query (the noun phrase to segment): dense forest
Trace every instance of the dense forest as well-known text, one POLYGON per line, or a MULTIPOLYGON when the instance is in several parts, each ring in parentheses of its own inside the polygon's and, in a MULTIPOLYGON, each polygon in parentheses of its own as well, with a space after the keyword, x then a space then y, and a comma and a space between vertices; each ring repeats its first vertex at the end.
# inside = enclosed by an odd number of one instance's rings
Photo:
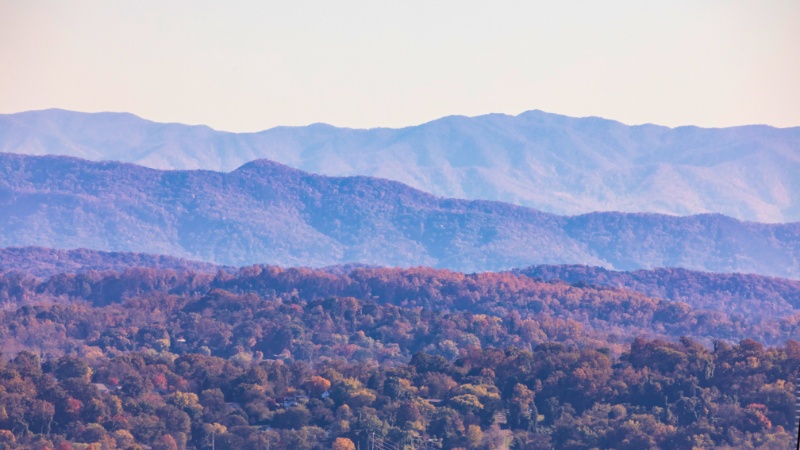
POLYGON ((170 295, 188 301, 217 289, 236 294, 254 294, 265 300, 287 300, 293 296, 307 302, 326 297, 348 297, 415 309, 490 315, 504 319, 515 315, 526 320, 559 320, 580 325, 585 330, 606 335, 612 340, 635 336, 670 338, 689 336, 707 345, 715 338, 733 342, 750 337, 768 345, 782 344, 786 339, 800 337, 800 314, 774 319, 766 308, 747 315, 706 309, 702 301, 693 306, 682 302, 673 302, 618 288, 553 280, 548 282, 512 273, 491 273, 469 274, 426 268, 402 269, 358 268, 340 273, 307 269, 287 269, 271 266, 242 267, 235 276, 222 271, 214 274, 135 268, 120 272, 88 272, 80 274, 59 274, 43 281, 12 270, 0 275, 0 304, 11 309, 30 303, 90 304, 102 307, 134 298, 155 299, 170 295))
MULTIPOLYGON (((165 322, 126 331, 125 318, 98 311, 94 317, 120 323, 71 356, 43 358, 25 350, 0 365, 0 434, 4 446, 41 449, 203 449, 336 449, 375 448, 500 449, 684 449, 741 448, 783 449, 792 444, 793 382, 800 359, 800 343, 790 340, 782 347, 766 348, 749 338, 734 345, 719 340, 711 350, 685 337, 675 343, 637 338, 619 356, 601 342, 584 342, 585 347, 545 341, 528 351, 512 344, 504 347, 481 346, 478 340, 492 335, 497 327, 524 330, 526 322, 506 325, 492 317, 449 315, 437 323, 435 315, 389 305, 360 304, 345 298, 282 304, 285 328, 276 334, 261 328, 263 313, 243 302, 258 302, 252 293, 240 297, 216 291, 183 313, 197 325, 178 336, 169 334, 184 327, 165 322), (245 319, 233 335, 218 330, 205 332, 219 340, 193 353, 181 346, 211 324, 206 320, 224 308, 245 319), (434 353, 416 352, 408 359, 397 356, 421 345, 414 336, 437 327, 455 336, 466 327, 460 343, 442 341, 434 353), (238 339, 237 355, 222 357, 210 354, 232 338, 238 339), (355 322, 374 322, 373 314, 382 320, 363 331, 349 329, 355 322), (396 315, 414 327, 385 327, 396 315), (381 345, 375 335, 401 341, 401 345, 381 345), (311 315, 312 329, 302 327, 300 316, 311 315)), ((38 308, 27 306, 17 313, 17 327, 38 323, 60 329, 63 335, 88 331, 72 319, 64 307, 38 308)), ((143 313, 149 309, 140 303, 135 309, 143 313)))
POLYGON ((43 280, 14 270, 0 274, 0 347, 0 446, 38 450, 191 449, 428 449, 623 449, 786 448, 793 443, 794 384, 800 363, 798 318, 756 321, 612 287, 535 278, 513 273, 466 274, 426 268, 406 269, 342 268, 324 271, 253 265, 230 273, 198 273, 185 270, 130 268, 124 271, 59 274, 43 280))
MULTIPOLYGON (((695 308, 740 314, 756 321, 792 316, 800 313, 800 281, 754 274, 701 272, 678 268, 659 268, 626 272, 585 265, 539 265, 520 269, 514 269, 508 272, 546 281, 560 280, 575 284, 580 283, 614 287, 643 293, 648 296, 685 303, 695 308)), ((238 273, 238 268, 160 255, 125 252, 108 252, 86 249, 62 250, 39 247, 0 248, 0 270, 17 270, 36 277, 47 278, 60 273, 82 273, 92 271, 122 271, 130 267, 145 267, 159 269, 172 269, 178 272, 215 273, 221 269, 232 274, 238 273)), ((341 275, 348 275, 357 268, 374 269, 378 267, 361 264, 344 264, 314 270, 341 275)), ((317 295, 328 295, 324 291, 317 295)))
POLYGON ((521 269, 515 269, 510 272, 548 281, 558 279, 572 283, 580 282, 621 288, 641 292, 649 296, 662 298, 667 300, 684 302, 694 307, 729 312, 740 313, 757 320, 769 317, 783 317, 800 313, 800 281, 752 274, 732 273, 715 273, 695 271, 679 268, 658 268, 649 270, 619 271, 584 265, 539 265, 521 269))

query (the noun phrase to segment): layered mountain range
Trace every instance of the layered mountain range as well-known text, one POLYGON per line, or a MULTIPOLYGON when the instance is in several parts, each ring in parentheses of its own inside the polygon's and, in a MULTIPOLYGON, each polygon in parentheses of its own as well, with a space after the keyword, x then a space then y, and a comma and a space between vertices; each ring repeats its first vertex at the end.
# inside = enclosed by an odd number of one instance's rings
POLYGON ((203 126, 155 123, 130 114, 108 113, 89 114, 58 110, 45 110, 0 116, 0 151, 40 155, 50 154, 67 155, 93 160, 119 160, 158 169, 201 169, 229 172, 253 160, 266 158, 308 172, 334 176, 364 175, 395 180, 438 196, 502 201, 564 216, 599 211, 651 212, 678 215, 720 213, 737 219, 773 223, 800 221, 800 127, 780 129, 767 126, 748 126, 718 129, 691 127, 671 128, 653 125, 630 126, 599 118, 572 118, 533 110, 516 116, 497 114, 475 117, 450 116, 418 126, 396 129, 347 129, 318 124, 302 127, 279 127, 256 133, 226 133, 203 126))
POLYGON ((66 153, 85 157, 0 153, 0 441, 14 448, 234 448, 383 448, 439 442, 442 449, 537 448, 786 448, 793 445, 794 389, 800 353, 800 222, 767 224, 740 220, 717 213, 680 216, 647 212, 571 212, 605 208, 675 212, 721 211, 779 222, 796 213, 797 131, 757 127, 717 130, 630 127, 599 119, 573 119, 533 112, 514 117, 449 118, 404 130, 343 130, 321 125, 237 136, 200 127, 147 122, 130 115, 91 115, 46 111, 0 117, 0 146, 21 153, 66 153), (391 178, 314 174, 260 157, 266 151, 318 172, 384 175, 391 178), (438 197, 397 181, 405 178, 436 193, 476 199, 438 197), (570 214, 558 215, 524 205, 537 205, 570 214))
POLYGON ((390 180, 366 177, 332 177, 310 174, 267 160, 253 161, 230 173, 206 171, 163 171, 117 162, 94 162, 68 157, 0 154, 0 247, 33 245, 66 249, 85 247, 99 250, 155 253, 238 266, 261 262, 285 266, 323 266, 351 262, 390 266, 427 266, 465 271, 493 271, 540 264, 580 263, 621 270, 669 266, 717 272, 744 272, 793 278, 800 278, 800 225, 743 222, 717 214, 683 217, 637 213, 597 213, 575 216, 559 216, 505 203, 440 198, 390 180))

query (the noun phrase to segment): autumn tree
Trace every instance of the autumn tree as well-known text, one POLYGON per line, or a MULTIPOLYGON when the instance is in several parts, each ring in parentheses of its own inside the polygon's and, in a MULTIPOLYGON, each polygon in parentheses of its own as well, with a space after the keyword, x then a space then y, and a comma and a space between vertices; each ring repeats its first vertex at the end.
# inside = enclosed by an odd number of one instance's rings
POLYGON ((355 450, 355 445, 350 439, 346 438, 336 438, 332 446, 332 450, 355 450))

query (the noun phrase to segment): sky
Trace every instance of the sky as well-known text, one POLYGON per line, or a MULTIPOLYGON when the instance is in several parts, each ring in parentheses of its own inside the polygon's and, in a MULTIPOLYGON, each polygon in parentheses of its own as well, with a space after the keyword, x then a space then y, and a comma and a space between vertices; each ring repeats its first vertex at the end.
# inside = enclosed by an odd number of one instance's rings
POLYGON ((226 131, 256 131, 280 125, 303 125, 319 122, 357 128, 412 126, 448 115, 516 114, 533 109, 573 116, 600 116, 629 124, 696 125, 708 128, 761 123, 781 127, 800 126, 800 0, 720 1, 430 1, 179 1, 88 1, 0 0, 0 114, 52 108, 90 112, 109 111, 130 112, 153 121, 208 125, 226 131))

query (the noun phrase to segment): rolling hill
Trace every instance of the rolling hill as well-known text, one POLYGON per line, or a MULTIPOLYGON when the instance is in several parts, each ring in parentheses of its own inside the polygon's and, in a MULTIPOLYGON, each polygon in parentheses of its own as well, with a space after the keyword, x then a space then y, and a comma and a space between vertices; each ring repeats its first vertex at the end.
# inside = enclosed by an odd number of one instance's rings
POLYGON ((117 162, 94 162, 68 157, 0 154, 0 246, 35 246, 153 253, 236 266, 265 263, 287 266, 326 266, 350 262, 389 266, 427 266, 465 271, 493 271, 540 264, 583 263, 622 271, 665 266, 717 272, 747 272, 797 279, 800 275, 800 223, 776 225, 743 222, 717 214, 682 217, 637 213, 595 213, 577 216, 559 216, 505 203, 438 198, 397 182, 367 177, 336 178, 310 174, 266 160, 253 161, 230 173, 203 171, 163 171, 117 162))
MULTIPOLYGON (((540 265, 510 270, 515 276, 523 275, 548 282, 559 280, 578 286, 597 285, 639 292, 651 297, 661 298, 673 302, 684 302, 696 309, 713 310, 731 314, 738 314, 755 322, 765 319, 782 318, 800 314, 800 281, 752 274, 703 272, 677 268, 657 268, 649 270, 617 271, 592 266, 563 264, 565 265, 540 265)), ((18 271, 40 278, 46 278, 62 274, 79 274, 91 271, 111 271, 120 273, 133 268, 142 268, 211 274, 217 274, 219 270, 235 275, 239 273, 240 268, 159 255, 128 252, 108 252, 86 249, 61 250, 38 247, 12 247, 0 249, 0 274, 4 271, 18 271)), ((338 276, 344 280, 361 279, 368 273, 377 274, 382 273, 379 267, 351 263, 325 267, 314 271, 338 276)), ((284 290, 304 292, 309 284, 297 281, 296 276, 288 276, 296 285, 285 285, 286 281, 278 282, 284 290)), ((329 291, 322 289, 310 296, 349 295, 366 295, 359 291, 329 291)), ((303 268, 279 269, 281 274, 306 273, 303 268)), ((335 284, 339 289, 351 281, 335 284)), ((260 265, 265 271, 273 266, 260 265)), ((249 266, 243 272, 253 271, 249 266)))
POLYGON ((302 127, 279 127, 256 133, 227 133, 202 126, 156 123, 126 113, 81 113, 59 110, 44 110, 0 116, 0 151, 34 155, 61 154, 93 160, 119 160, 158 169, 201 169, 229 172, 253 160, 265 158, 305 171, 332 176, 371 176, 395 180, 438 196, 502 201, 556 214, 571 215, 600 211, 650 212, 677 215, 719 213, 742 220, 776 223, 800 221, 800 127, 780 129, 767 126, 747 126, 719 129, 705 129, 691 126, 674 128, 652 125, 630 126, 596 117, 574 118, 532 110, 516 116, 494 114, 477 117, 450 116, 417 126, 398 129, 350 129, 318 124, 302 127))

